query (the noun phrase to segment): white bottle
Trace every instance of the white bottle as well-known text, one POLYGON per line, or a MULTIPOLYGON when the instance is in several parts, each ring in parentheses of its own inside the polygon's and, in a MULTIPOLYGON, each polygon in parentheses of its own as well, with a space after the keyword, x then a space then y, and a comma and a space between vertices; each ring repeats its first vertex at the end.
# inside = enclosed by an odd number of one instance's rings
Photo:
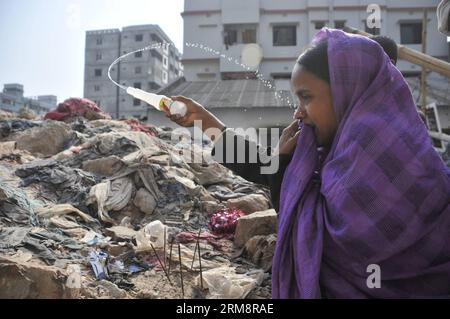
POLYGON ((145 102, 149 104, 161 112, 164 105, 166 105, 172 115, 176 115, 185 116, 187 112, 187 106, 182 102, 174 101, 167 97, 163 95, 159 95, 152 93, 146 92, 140 89, 129 87, 127 89, 127 93, 135 98, 145 102))

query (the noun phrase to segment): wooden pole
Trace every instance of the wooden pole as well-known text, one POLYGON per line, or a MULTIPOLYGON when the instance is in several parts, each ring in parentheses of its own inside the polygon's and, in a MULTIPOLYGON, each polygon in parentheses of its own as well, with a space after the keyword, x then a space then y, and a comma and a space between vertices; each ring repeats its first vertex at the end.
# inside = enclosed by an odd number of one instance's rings
MULTIPOLYGON (((444 61, 433 57, 426 54, 409 48, 398 43, 398 54, 399 58, 425 68, 430 71, 436 72, 449 78, 450 78, 450 63, 444 61)), ((345 32, 358 34, 366 36, 371 36, 371 34, 365 32, 348 26, 343 29, 345 32)))
MULTIPOLYGON (((421 106, 422 112, 426 113, 427 88, 427 69, 423 66, 422 65, 421 82, 421 89, 420 93, 421 101, 421 106)), ((425 8, 422 26, 422 53, 426 54, 427 48, 427 28, 428 20, 427 15, 427 11, 425 8)))

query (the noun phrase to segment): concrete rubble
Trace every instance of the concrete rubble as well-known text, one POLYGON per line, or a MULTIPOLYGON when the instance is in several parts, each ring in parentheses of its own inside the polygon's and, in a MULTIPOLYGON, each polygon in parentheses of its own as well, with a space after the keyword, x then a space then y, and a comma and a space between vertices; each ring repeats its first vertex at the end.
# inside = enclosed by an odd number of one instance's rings
POLYGON ((191 163, 187 156, 194 154, 199 157, 211 151, 211 142, 203 141, 205 149, 183 136, 174 143, 171 129, 143 127, 133 122, 132 127, 125 122, 105 119, 89 121, 82 117, 71 118, 66 122, 33 120, 31 116, 16 117, 5 114, 0 121, 0 298, 77 298, 81 299, 102 298, 270 298, 270 272, 276 234, 276 213, 270 209, 268 190, 243 179, 216 162, 191 163), (238 221, 236 232, 225 236, 215 233, 209 227, 210 218, 216 212, 230 208, 242 210, 247 215, 238 221), (180 262, 183 279, 181 283, 180 262))

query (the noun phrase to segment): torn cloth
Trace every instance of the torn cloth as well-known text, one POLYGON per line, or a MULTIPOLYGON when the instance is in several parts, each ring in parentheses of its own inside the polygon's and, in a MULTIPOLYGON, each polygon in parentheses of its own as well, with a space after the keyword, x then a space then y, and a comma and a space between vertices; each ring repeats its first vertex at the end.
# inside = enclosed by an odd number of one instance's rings
POLYGON ((79 116, 83 117, 89 120, 107 119, 111 119, 110 115, 103 112, 94 102, 87 99, 81 98, 70 98, 62 103, 53 111, 46 114, 44 118, 46 120, 66 121, 79 116))

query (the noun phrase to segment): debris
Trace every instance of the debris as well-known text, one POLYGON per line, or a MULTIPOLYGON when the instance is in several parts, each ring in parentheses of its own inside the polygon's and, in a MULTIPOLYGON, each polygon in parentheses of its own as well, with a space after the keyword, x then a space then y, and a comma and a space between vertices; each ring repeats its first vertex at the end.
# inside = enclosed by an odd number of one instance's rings
POLYGON ((70 299, 74 297, 73 292, 69 287, 66 287, 67 276, 64 271, 58 268, 40 265, 32 262, 24 262, 5 257, 0 257, 0 299, 70 299))
POLYGON ((108 211, 118 211, 127 206, 131 198, 133 191, 133 183, 131 179, 127 177, 119 178, 112 181, 108 181, 98 184, 91 188, 87 202, 89 204, 97 203, 98 207, 98 214, 100 219, 105 222, 116 224, 116 223, 109 215, 108 211))
POLYGON ((16 150, 16 144, 18 144, 14 141, 10 141, 8 142, 4 142, 0 143, 0 156, 10 155, 12 153, 16 150))
POLYGON ((89 120, 108 119, 112 119, 109 115, 105 113, 93 102, 87 99, 77 98, 70 98, 62 103, 53 111, 46 114, 44 118, 45 120, 66 121, 70 121, 77 117, 83 117, 89 120))
MULTIPOLYGON (((57 268, 62 277, 52 287, 54 294, 44 293, 32 283, 28 287, 27 274, 17 276, 21 279, 0 280, 0 294, 16 282, 27 288, 13 293, 20 297, 83 298, 126 298, 144 296, 163 298, 179 298, 184 289, 184 298, 203 298, 204 291, 196 287, 206 282, 202 272, 223 267, 238 267, 238 273, 247 272, 253 265, 241 258, 233 259, 234 245, 230 239, 235 229, 228 236, 218 235, 206 231, 212 214, 222 209, 237 212, 241 209, 226 208, 230 199, 237 200, 252 194, 264 197, 268 194, 267 190, 233 175, 231 171, 205 157, 203 164, 193 164, 185 160, 191 155, 204 157, 211 150, 201 148, 186 137, 174 144, 170 129, 151 128, 137 129, 124 122, 103 119, 90 121, 75 114, 64 119, 66 123, 51 121, 35 121, 13 118, 0 122, 0 257, 4 256, 25 269, 37 265, 46 270, 57 268), (180 261, 183 284, 174 281, 174 274, 178 277, 180 261), (164 274, 173 282, 173 287, 163 278, 164 274), (200 282, 195 282, 195 275, 200 275, 200 282)), ((242 253, 243 257, 251 259, 250 250, 242 253)))
POLYGON ((93 231, 90 231, 79 241, 86 244, 89 246, 94 246, 102 243, 106 243, 111 239, 108 237, 104 237, 104 236, 93 231))
POLYGON ((70 145, 75 142, 76 136, 67 124, 53 121, 45 122, 42 127, 36 127, 20 132, 16 139, 17 145, 17 149, 29 151, 33 155, 51 156, 56 154, 73 145, 70 145))
MULTIPOLYGON (((235 267, 222 267, 213 269, 203 272, 203 286, 209 290, 208 299, 243 299, 256 287, 261 284, 264 278, 264 272, 261 270, 256 270, 243 274, 237 274, 235 267)), ((200 276, 197 279, 198 282, 200 280, 200 276)))
POLYGON ((66 286, 67 288, 72 289, 72 293, 74 296, 74 298, 78 298, 80 296, 81 284, 81 270, 79 265, 68 265, 67 268, 67 275, 66 286))
POLYGON ((143 228, 137 233, 136 237, 136 241, 137 245, 135 249, 137 253, 138 252, 151 251, 152 246, 158 249, 162 249, 164 246, 164 231, 167 227, 160 221, 154 221, 143 228))
POLYGON ((30 120, 36 120, 38 116, 36 114, 34 111, 27 107, 26 107, 19 109, 19 115, 18 113, 19 118, 30 120))
POLYGON ((37 210, 37 213, 38 217, 43 218, 48 218, 54 216, 61 216, 69 214, 74 213, 81 217, 85 223, 95 223, 95 220, 90 216, 84 213, 78 209, 69 204, 60 204, 58 205, 54 205, 51 207, 44 207, 37 210))
POLYGON ((134 238, 136 237, 137 232, 127 227, 119 226, 115 226, 105 230, 105 233, 113 239, 117 241, 125 240, 126 241, 130 241, 134 238))
POLYGON ((18 115, 15 114, 7 111, 1 110, 0 110, 0 120, 6 120, 14 118, 18 115))
POLYGON ((86 198, 89 192, 90 187, 98 183, 99 177, 83 171, 79 169, 68 167, 51 159, 36 161, 22 165, 15 171, 16 175, 22 178, 20 186, 25 187, 35 184, 45 186, 45 188, 53 198, 54 201, 61 204, 70 204, 79 209, 86 209, 86 198))
POLYGON ((119 157, 113 155, 107 157, 90 160, 83 162, 82 169, 86 171, 104 176, 111 176, 118 172, 124 165, 122 161, 119 157))
POLYGON ((141 123, 135 119, 130 119, 124 122, 130 126, 133 132, 134 131, 143 132, 146 134, 150 136, 157 136, 157 132, 155 128, 141 123))
POLYGON ((219 211, 215 213, 210 217, 210 221, 209 225, 214 234, 228 235, 231 236, 234 234, 237 224, 239 218, 245 215, 245 212, 238 209, 225 209, 219 211))
POLYGON ((268 235, 277 233, 277 214, 274 209, 258 212, 239 218, 236 229, 235 235, 234 242, 237 247, 241 247, 245 245, 250 238, 257 235, 268 235))
POLYGON ((100 290, 100 294, 103 295, 103 298, 121 299, 125 299, 129 297, 126 291, 122 289, 121 289, 115 284, 109 281, 105 280, 100 280, 96 285, 99 290, 100 290))
MULTIPOLYGON (((181 282, 182 294, 183 300, 185 295, 184 286, 183 274, 182 265, 181 249, 181 245, 179 242, 178 244, 178 248, 179 262, 180 272, 181 282)), ((194 259, 195 257, 195 252, 194 254, 194 259)))
POLYGON ((148 214, 152 214, 157 206, 157 202, 155 198, 153 196, 147 189, 143 188, 141 188, 136 194, 135 198, 134 199, 134 203, 143 213, 148 214))
MULTIPOLYGON (((41 126, 41 123, 36 122, 22 119, 8 119, 6 120, 1 120, 0 123, 0 136, 1 138, 5 138, 9 136, 9 135, 17 132, 21 132, 32 128, 41 126)), ((2 112, 1 109, 0 112, 2 112)))
MULTIPOLYGON (((164 263, 162 263, 160 258, 159 257, 158 253, 156 252, 155 248, 152 243, 151 246, 152 250, 156 257, 158 261, 160 266, 163 270, 170 284, 172 284, 172 283, 164 265, 164 263)), ((180 268, 181 266, 181 258, 180 260, 180 268)), ((181 272, 181 269, 180 270, 181 272)))
POLYGON ((92 251, 89 255, 89 261, 95 274, 96 278, 102 280, 102 279, 106 279, 109 277, 107 265, 107 260, 109 256, 107 253, 95 251, 92 251))
POLYGON ((269 203, 268 199, 264 196, 259 194, 253 194, 234 199, 229 199, 227 202, 227 206, 230 208, 237 208, 242 210, 249 214, 257 212, 264 211, 269 209, 269 203))
POLYGON ((272 260, 274 255, 276 243, 277 236, 273 234, 268 236, 255 236, 248 240, 246 244, 243 252, 243 256, 246 257, 256 265, 262 268, 266 272, 270 270, 272 266, 272 260))

